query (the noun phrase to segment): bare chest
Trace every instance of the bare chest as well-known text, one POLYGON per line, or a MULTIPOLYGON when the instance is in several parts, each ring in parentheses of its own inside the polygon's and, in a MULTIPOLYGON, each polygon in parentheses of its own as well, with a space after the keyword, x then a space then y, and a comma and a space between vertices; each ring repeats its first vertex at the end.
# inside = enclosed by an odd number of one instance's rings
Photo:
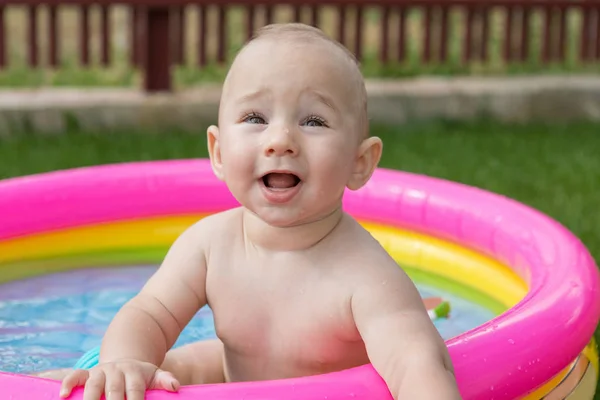
MULTIPOLYGON (((300 259, 288 259, 287 265, 243 259, 232 256, 223 256, 217 268, 210 268, 207 280, 207 293, 214 315, 216 332, 225 345, 226 351, 241 362, 252 359, 252 370, 267 370, 278 364, 278 371, 282 371, 281 365, 286 365, 296 370, 311 371, 334 369, 335 365, 346 364, 349 359, 363 358, 364 347, 353 322, 350 307, 350 293, 331 271, 300 259)), ((295 375, 295 371, 281 375, 295 375)))

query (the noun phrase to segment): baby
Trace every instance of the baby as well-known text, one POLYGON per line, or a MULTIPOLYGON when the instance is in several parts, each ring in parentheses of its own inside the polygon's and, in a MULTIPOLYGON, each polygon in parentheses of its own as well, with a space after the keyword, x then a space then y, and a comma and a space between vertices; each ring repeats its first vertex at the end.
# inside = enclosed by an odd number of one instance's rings
POLYGON ((68 397, 75 386, 84 386, 85 400, 97 400, 105 393, 108 400, 143 400, 146 389, 178 390, 181 385, 279 379, 326 373, 372 363, 396 399, 460 399, 447 349, 427 313, 422 300, 413 283, 375 239, 341 208, 345 187, 355 191, 367 183, 379 161, 382 150, 381 139, 369 136, 365 84, 355 59, 349 51, 314 28, 298 24, 267 25, 238 53, 224 83, 217 126, 210 126, 207 133, 210 158, 215 175, 225 182, 241 207, 204 218, 185 231, 173 244, 163 263, 138 294, 117 313, 102 342, 98 366, 63 372, 61 396, 68 397), (197 342, 170 351, 183 329, 200 308, 208 304, 213 312, 218 340, 197 342))

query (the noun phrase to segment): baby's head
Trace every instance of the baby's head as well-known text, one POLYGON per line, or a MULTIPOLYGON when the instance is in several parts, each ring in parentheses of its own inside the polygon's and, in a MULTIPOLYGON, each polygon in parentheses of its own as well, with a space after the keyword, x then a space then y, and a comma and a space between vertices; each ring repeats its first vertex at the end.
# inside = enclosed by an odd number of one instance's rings
MULTIPOLYGON (((312 84, 324 92, 333 90, 348 96, 343 99, 345 109, 341 110, 352 114, 344 116, 355 119, 353 128, 358 137, 365 137, 368 133, 367 96, 363 77, 358 62, 352 53, 340 43, 330 38, 317 28, 308 25, 296 23, 268 25, 258 30, 256 34, 237 55, 224 83, 224 99, 233 90, 240 87, 235 74, 237 68, 246 69, 249 64, 260 69, 270 66, 286 80, 293 78, 285 73, 292 71, 294 67, 304 69, 307 78, 326 79, 332 74, 337 75, 337 81, 330 88, 313 81, 312 84), (301 61, 300 65, 289 65, 295 61, 301 61)), ((248 71, 250 75, 254 71, 248 71)))
POLYGON ((329 38, 318 29, 302 24, 277 24, 262 28, 257 34, 236 56, 224 83, 219 113, 219 127, 213 126, 208 129, 209 152, 216 175, 225 181, 239 202, 270 224, 281 226, 298 224, 321 218, 340 207, 344 188, 359 189, 368 181, 380 158, 382 145, 379 139, 368 135, 367 98, 363 78, 355 58, 345 47, 329 38))

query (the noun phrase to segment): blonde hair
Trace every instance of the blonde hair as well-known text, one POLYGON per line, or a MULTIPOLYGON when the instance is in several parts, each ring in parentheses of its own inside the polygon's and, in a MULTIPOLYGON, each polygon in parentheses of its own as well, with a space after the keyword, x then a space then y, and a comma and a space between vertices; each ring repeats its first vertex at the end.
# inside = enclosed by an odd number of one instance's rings
POLYGON ((366 89, 363 76, 360 69, 360 63, 352 52, 342 44, 326 35, 323 31, 313 26, 300 23, 278 23, 264 26, 258 29, 252 37, 244 46, 240 51, 255 41, 270 38, 282 39, 282 38, 305 41, 310 40, 319 41, 323 41, 333 45, 343 53, 354 71, 354 83, 356 84, 357 98, 359 110, 359 124, 361 132, 363 136, 368 136, 369 131, 369 127, 366 89))
POLYGON ((353 53, 347 48, 339 42, 329 37, 320 29, 313 26, 300 23, 280 23, 267 25, 258 29, 248 43, 261 38, 275 36, 281 37, 284 36, 301 39, 314 39, 323 40, 332 44, 343 51, 346 56, 359 68, 360 64, 353 53))

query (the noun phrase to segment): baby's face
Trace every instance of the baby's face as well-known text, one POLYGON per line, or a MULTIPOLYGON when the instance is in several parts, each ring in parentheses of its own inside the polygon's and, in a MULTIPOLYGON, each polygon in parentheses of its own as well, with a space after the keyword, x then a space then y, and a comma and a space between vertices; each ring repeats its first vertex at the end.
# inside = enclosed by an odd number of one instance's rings
POLYGON ((342 195, 352 175, 358 149, 365 134, 360 122, 361 104, 356 76, 352 69, 351 60, 347 59, 340 49, 329 43, 275 41, 267 37, 252 43, 239 56, 233 66, 224 88, 219 117, 219 129, 213 131, 215 146, 211 148, 211 135, 209 131, 209 144, 213 157, 221 160, 221 176, 239 202, 271 225, 282 226, 297 225, 321 218, 339 207, 342 195))

